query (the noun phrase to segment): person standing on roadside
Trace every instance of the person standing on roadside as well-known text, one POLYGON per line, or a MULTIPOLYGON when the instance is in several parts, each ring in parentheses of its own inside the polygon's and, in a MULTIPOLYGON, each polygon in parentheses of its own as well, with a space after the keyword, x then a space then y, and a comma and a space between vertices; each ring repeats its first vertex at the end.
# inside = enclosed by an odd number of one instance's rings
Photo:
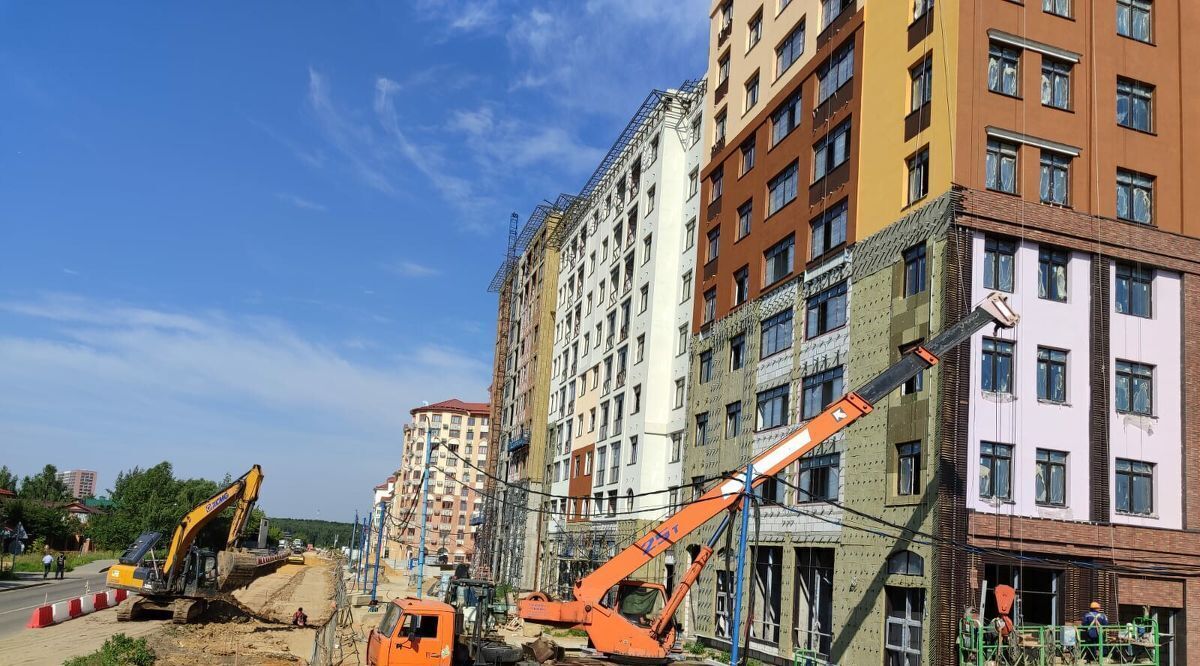
POLYGON ((42 558, 43 567, 44 567, 43 578, 44 580, 49 576, 52 564, 54 560, 53 556, 47 551, 42 558))
POLYGON ((56 559, 56 579, 65 579, 65 574, 66 554, 60 551, 56 559))

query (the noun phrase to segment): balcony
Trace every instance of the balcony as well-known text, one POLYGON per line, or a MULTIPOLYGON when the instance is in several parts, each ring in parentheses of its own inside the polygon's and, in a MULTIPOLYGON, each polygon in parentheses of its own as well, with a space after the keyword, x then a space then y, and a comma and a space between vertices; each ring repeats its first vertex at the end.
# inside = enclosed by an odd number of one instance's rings
POLYGON ((726 136, 721 136, 715 140, 711 150, 711 156, 715 157, 719 153, 723 150, 726 144, 726 136))

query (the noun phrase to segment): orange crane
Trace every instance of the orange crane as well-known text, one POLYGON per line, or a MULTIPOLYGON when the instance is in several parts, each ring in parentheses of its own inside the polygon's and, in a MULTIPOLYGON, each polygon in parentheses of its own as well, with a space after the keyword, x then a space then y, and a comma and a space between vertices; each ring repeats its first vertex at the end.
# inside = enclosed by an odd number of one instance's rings
MULTIPOLYGON (((572 600, 553 600, 544 592, 534 592, 518 602, 518 615, 530 622, 585 630, 594 649, 618 661, 641 663, 664 662, 677 639, 674 614, 713 553, 713 547, 745 493, 745 477, 730 477, 660 523, 656 528, 574 584, 572 600), (628 579, 634 572, 726 509, 728 513, 708 541, 701 549, 668 599, 664 585, 628 579), (616 592, 614 607, 604 603, 611 590, 616 592), (653 613, 646 610, 661 603, 661 612, 653 613)), ((1015 326, 1019 318, 1002 295, 992 293, 961 320, 907 354, 857 390, 846 394, 804 425, 753 459, 750 489, 759 486, 823 442, 873 410, 874 405, 919 372, 938 363, 938 359, 990 323, 1006 329, 1015 326)))

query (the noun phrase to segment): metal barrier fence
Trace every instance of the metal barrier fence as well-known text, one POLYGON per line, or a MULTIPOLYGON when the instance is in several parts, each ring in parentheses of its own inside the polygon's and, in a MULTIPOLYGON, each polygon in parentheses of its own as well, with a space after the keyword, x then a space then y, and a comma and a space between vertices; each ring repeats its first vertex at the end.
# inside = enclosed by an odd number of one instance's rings
MULTIPOLYGON (((335 555, 335 574, 334 578, 335 592, 333 603, 334 609, 329 619, 321 626, 317 628, 312 656, 308 662, 314 666, 333 666, 341 663, 346 655, 343 646, 344 641, 338 636, 345 630, 352 630, 352 616, 346 586, 346 578, 345 559, 339 555, 335 555)), ((351 649, 357 651, 356 643, 351 649)))

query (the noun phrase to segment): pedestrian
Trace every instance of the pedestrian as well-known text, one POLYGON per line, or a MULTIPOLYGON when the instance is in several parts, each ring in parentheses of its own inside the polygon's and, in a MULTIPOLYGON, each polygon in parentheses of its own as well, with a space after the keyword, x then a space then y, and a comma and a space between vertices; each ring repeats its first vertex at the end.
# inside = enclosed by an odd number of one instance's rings
POLYGON ((307 626, 307 616, 304 612, 302 607, 299 607, 297 611, 294 614, 292 620, 292 624, 296 626, 305 627, 307 626))
POLYGON ((65 579, 66 554, 60 551, 56 559, 56 579, 65 579))
POLYGON ((47 551, 42 558, 43 567, 44 567, 43 578, 44 580, 49 576, 52 564, 54 560, 53 556, 47 551))

